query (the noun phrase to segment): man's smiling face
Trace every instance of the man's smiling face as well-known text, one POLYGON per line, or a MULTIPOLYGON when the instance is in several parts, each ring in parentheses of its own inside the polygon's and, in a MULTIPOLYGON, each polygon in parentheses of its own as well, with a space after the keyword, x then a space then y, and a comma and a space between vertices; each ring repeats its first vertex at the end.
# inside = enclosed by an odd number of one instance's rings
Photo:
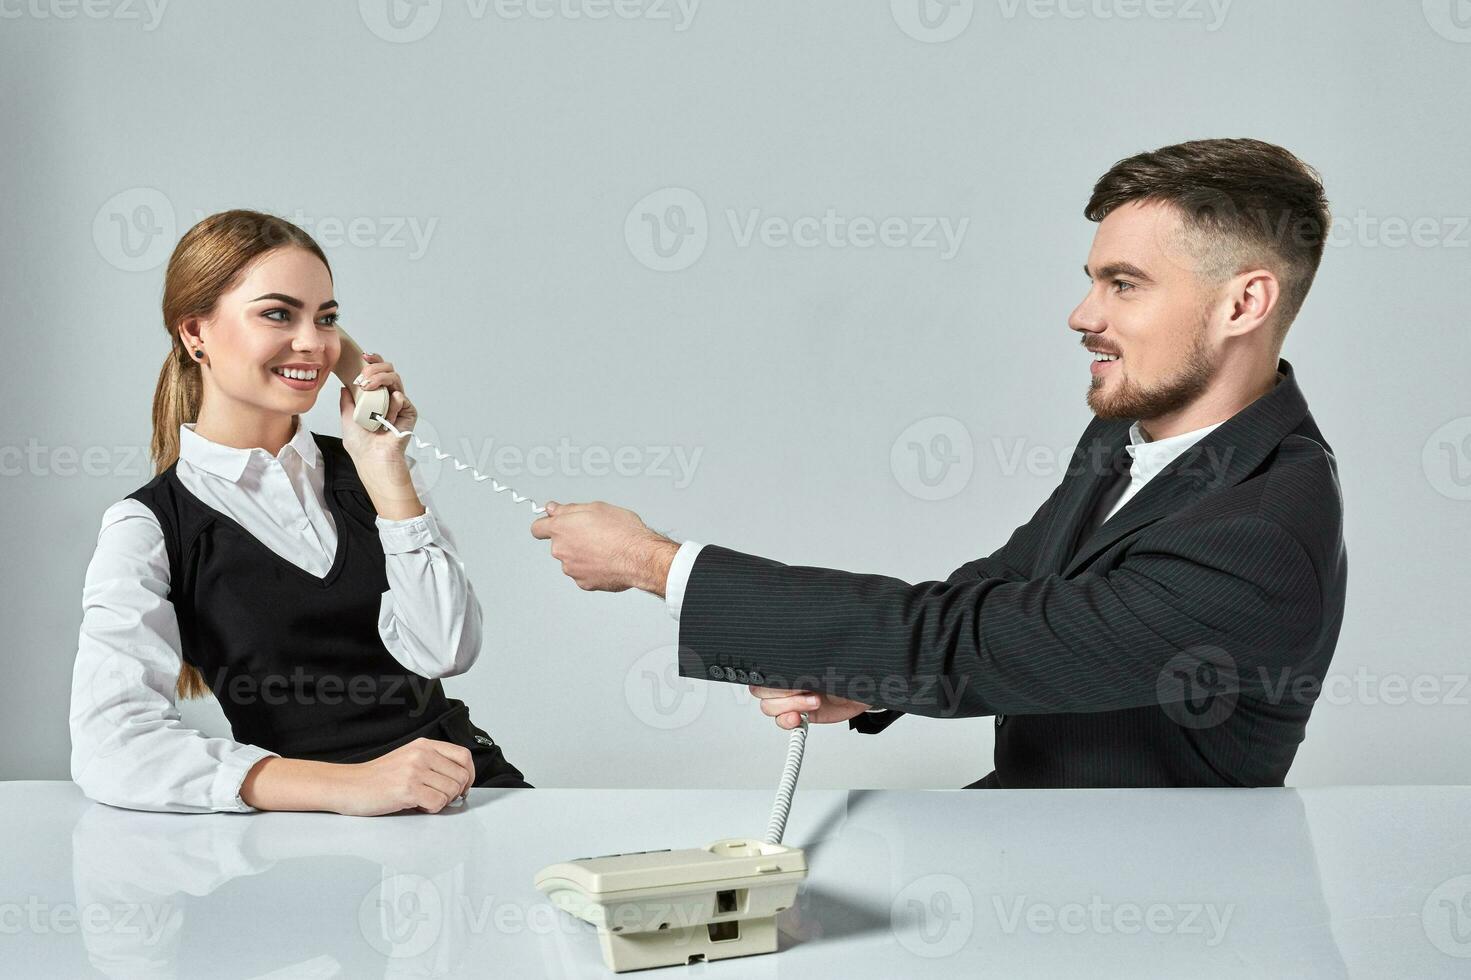
POLYGON ((1114 209, 1099 225, 1084 269, 1092 283, 1086 296, 1069 317, 1069 327, 1080 332, 1086 349, 1119 356, 1117 360, 1092 362, 1087 402, 1094 414, 1103 419, 1144 420, 1167 415, 1193 402, 1207 389, 1215 373, 1218 354, 1209 341, 1208 327, 1217 284, 1201 276, 1195 238, 1186 235, 1178 212, 1171 204, 1131 202, 1114 209))

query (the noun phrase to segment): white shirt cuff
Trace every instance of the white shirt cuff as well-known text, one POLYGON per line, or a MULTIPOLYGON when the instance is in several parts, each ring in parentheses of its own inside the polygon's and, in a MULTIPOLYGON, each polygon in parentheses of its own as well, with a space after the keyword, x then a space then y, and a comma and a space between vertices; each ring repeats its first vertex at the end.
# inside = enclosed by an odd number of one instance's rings
POLYGON ((401 520, 388 520, 380 516, 375 519, 384 555, 413 552, 430 544, 442 544, 443 540, 437 521, 431 511, 426 508, 425 514, 401 520))
POLYGON ((280 757, 279 754, 257 746, 246 744, 223 760, 216 774, 211 793, 213 810, 255 812, 256 808, 244 801, 241 795, 242 784, 252 768, 262 759, 270 757, 280 757))
POLYGON ((697 556, 703 545, 690 541, 685 541, 680 546, 672 561, 666 581, 665 592, 666 608, 670 616, 676 621, 680 620, 681 610, 688 581, 697 556))

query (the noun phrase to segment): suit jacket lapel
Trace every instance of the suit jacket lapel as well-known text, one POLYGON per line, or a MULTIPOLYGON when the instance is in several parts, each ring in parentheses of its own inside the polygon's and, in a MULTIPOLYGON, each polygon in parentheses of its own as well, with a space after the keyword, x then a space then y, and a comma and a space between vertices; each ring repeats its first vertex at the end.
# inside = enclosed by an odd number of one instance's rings
POLYGON ((1063 501, 1045 536, 1045 552, 1041 558, 1040 574, 1061 573, 1074 551, 1083 527, 1096 507, 1100 494, 1127 470, 1129 458, 1124 448, 1128 443, 1128 424, 1101 420, 1095 418, 1086 429, 1068 465, 1065 476, 1066 484, 1063 501))
POLYGON ((1063 570, 1064 577, 1071 576, 1095 556, 1123 537, 1173 512, 1183 508, 1211 488, 1230 485, 1211 479, 1208 463, 1211 457, 1203 451, 1202 443, 1226 426, 1222 425, 1184 453, 1153 477, 1114 515, 1087 535, 1074 552, 1063 570))
MULTIPOLYGON (((1206 435, 1148 481, 1141 490, 1113 516, 1087 535, 1063 566, 1063 577, 1071 576, 1100 553, 1125 536, 1184 507, 1205 494, 1233 486, 1250 474, 1304 418, 1308 410, 1289 362, 1279 359, 1278 369, 1284 376, 1276 386, 1206 435)), ((1106 484, 1101 475, 1090 482, 1089 506, 1081 509, 1066 538, 1069 550, 1084 517, 1092 514, 1091 505, 1101 484, 1106 484)))

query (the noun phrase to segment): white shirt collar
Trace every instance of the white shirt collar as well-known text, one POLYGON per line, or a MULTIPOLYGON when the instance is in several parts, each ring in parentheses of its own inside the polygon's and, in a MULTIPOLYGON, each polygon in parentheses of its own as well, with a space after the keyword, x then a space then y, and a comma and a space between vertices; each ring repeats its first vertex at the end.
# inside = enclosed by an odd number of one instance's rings
MULTIPOLYGON (((1125 447, 1132 459, 1131 476, 1139 480, 1147 480, 1164 468, 1178 456, 1225 421, 1157 440, 1146 440, 1137 420, 1129 428, 1129 445, 1125 447)), ((1282 382, 1286 376, 1280 371, 1276 371, 1276 383, 1282 382)))
MULTIPOLYGON (((179 434, 179 458, 196 467, 233 482, 237 483, 253 460, 262 463, 272 457, 262 448, 241 449, 216 443, 194 432, 196 422, 181 423, 179 434)), ((319 450, 311 433, 298 416, 296 432, 275 458, 280 459, 291 449, 311 468, 318 464, 319 450)))
POLYGON ((1223 424, 1224 420, 1214 424, 1158 440, 1149 440, 1145 438, 1138 421, 1131 424, 1128 432, 1130 443, 1125 447, 1132 459, 1131 474, 1135 479, 1147 480, 1167 466, 1177 457, 1214 429, 1223 424))

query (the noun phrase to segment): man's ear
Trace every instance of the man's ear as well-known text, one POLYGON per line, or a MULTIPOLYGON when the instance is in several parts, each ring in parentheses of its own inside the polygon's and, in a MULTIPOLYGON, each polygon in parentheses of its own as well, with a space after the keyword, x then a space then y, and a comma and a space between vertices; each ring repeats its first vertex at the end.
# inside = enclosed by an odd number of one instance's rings
POLYGON ((1280 302, 1280 284, 1274 273, 1267 269, 1259 268, 1240 273, 1229 282, 1227 297, 1232 307, 1224 325, 1227 336, 1243 336, 1263 327, 1270 319, 1280 302))

